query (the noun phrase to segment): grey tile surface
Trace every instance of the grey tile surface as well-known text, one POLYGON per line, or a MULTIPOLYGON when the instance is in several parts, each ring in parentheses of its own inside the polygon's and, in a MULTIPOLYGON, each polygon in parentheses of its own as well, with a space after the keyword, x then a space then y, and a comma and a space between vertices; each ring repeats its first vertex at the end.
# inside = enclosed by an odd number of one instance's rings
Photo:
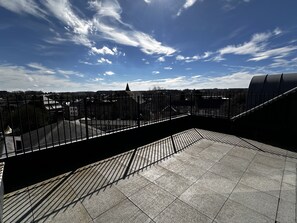
POLYGON ((140 190, 142 188, 150 183, 151 182, 144 177, 138 174, 134 174, 129 176, 126 179, 122 180, 115 184, 115 185, 124 195, 128 197, 140 190))
POLYGON ((116 205, 122 201, 127 198, 115 187, 108 187, 104 189, 103 189, 92 194, 88 196, 82 200, 82 203, 86 209, 93 219, 97 217, 103 213, 104 212, 116 205))
POLYGON ((281 223, 295 223, 296 215, 295 210, 296 212, 296 208, 294 203, 288 202, 281 199, 280 198, 279 209, 278 207, 277 217, 277 221, 281 223))
POLYGON ((155 165, 149 167, 139 172, 140 176, 141 175, 152 182, 159 178, 160 177, 168 172, 168 170, 160 166, 155 164, 155 165))
POLYGON ((281 191, 281 197, 280 195, 281 199, 282 199, 286 201, 293 202, 291 203, 296 203, 296 186, 295 186, 288 184, 287 184, 283 182, 282 184, 281 191))
POLYGON ((236 156, 233 156, 228 154, 224 156, 219 162, 220 163, 234 168, 239 169, 243 171, 246 170, 246 169, 250 163, 251 162, 247 160, 236 156))
POLYGON ((236 202, 229 200, 228 200, 220 212, 215 220, 219 223, 249 223, 253 222, 262 223, 274 223, 274 220, 271 219, 252 210, 236 202))
POLYGON ((238 182, 242 176, 244 172, 242 169, 225 165, 218 163, 216 163, 209 171, 216 174, 224 177, 236 182, 238 182))
POLYGON ((179 197, 183 201, 196 209, 210 218, 213 219, 218 213, 227 199, 227 197, 221 195, 211 190, 206 188, 199 182, 198 182, 194 184, 179 197))
POLYGON ((171 203, 175 200, 175 197, 160 187, 153 183, 151 183, 130 197, 131 201, 135 204, 145 213, 151 218, 154 218, 160 213, 171 203))
POLYGON ((297 159, 289 157, 297 157, 296 153, 286 151, 251 140, 244 140, 235 136, 203 130, 198 130, 205 138, 201 138, 195 130, 191 129, 172 136, 180 150, 177 154, 173 154, 171 136, 138 148, 128 173, 134 173, 124 180, 122 178, 132 157, 133 150, 80 168, 74 171, 47 180, 16 192, 4 195, 4 222, 30 222, 34 220, 38 222, 145 222, 149 223, 160 222, 211 222, 211 219, 216 218, 214 222, 274 222, 276 217, 277 223, 295 222, 296 186, 296 167, 297 159), (270 152, 263 152, 254 147, 251 144, 270 152), (271 151, 281 155, 270 154, 271 151))
POLYGON ((233 192, 230 197, 230 199, 239 203, 249 208, 274 220, 276 216, 276 214, 278 203, 278 198, 260 191, 256 190, 253 188, 246 186, 242 184, 238 184, 234 191, 233 192))
POLYGON ((173 172, 169 172, 163 175, 155 181, 156 184, 161 187, 175 196, 179 196, 181 194, 187 189, 189 188, 192 183, 191 181, 173 172))
POLYGON ((272 166, 268 166, 262 163, 254 162, 252 162, 249 167, 248 170, 266 177, 270 179, 275 180, 279 182, 283 181, 282 180, 283 174, 283 170, 271 167, 272 166))
POLYGON ((230 180, 226 178, 216 174, 209 172, 208 172, 200 178, 197 182, 198 183, 202 185, 204 187, 212 190, 220 194, 225 196, 229 196, 232 191, 236 185, 236 182, 230 180))
POLYGON ((3 203, 3 214, 2 218, 3 222, 18 222, 16 221, 23 222, 29 222, 33 221, 33 215, 30 203, 29 192, 28 194, 27 188, 21 190, 7 194, 4 196, 3 203))
POLYGON ((56 222, 63 223, 70 223, 68 222, 75 223, 87 223, 91 221, 92 221, 92 219, 83 206, 80 202, 75 202, 75 203, 61 209, 61 210, 53 212, 43 216, 38 220, 34 222, 54 223, 58 223, 56 222))
POLYGON ((212 221, 204 215, 200 213, 196 210, 190 206, 177 199, 171 204, 159 215, 154 219, 156 223, 197 223, 195 222, 204 223, 211 223, 212 221))
POLYGON ((290 184, 294 186, 296 186, 296 172, 286 171, 284 171, 283 182, 289 184, 290 184))
POLYGON ((252 172, 246 172, 243 176, 240 182, 241 183, 254 188, 260 191, 267 193, 276 197, 279 197, 280 191, 280 187, 281 183, 279 182, 254 173, 252 172))
POLYGON ((99 223, 105 223, 109 222, 116 223, 150 223, 151 219, 129 200, 127 199, 126 199, 120 203, 109 210, 94 220, 94 222, 99 223))

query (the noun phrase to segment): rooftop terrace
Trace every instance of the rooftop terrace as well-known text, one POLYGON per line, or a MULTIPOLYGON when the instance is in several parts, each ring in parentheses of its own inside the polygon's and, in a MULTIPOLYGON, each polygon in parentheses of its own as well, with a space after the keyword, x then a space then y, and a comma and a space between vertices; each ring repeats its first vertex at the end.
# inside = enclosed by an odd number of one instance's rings
POLYGON ((50 179, 4 195, 3 222, 171 222, 229 222, 296 222, 296 173, 297 153, 235 136, 193 128, 101 161, 94 163, 50 179))

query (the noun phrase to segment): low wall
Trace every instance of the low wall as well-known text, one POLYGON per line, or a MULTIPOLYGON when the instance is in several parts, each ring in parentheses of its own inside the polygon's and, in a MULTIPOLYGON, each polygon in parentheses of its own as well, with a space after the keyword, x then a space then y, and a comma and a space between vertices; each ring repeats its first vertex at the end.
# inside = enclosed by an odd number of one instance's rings
POLYGON ((5 159, 5 170, 4 175, 5 193, 7 193, 22 188, 58 175, 66 172, 71 171, 88 164, 116 155, 152 142, 190 128, 192 127, 192 116, 187 116, 180 118, 178 118, 145 126, 100 137, 73 143, 49 149, 47 149, 5 159))

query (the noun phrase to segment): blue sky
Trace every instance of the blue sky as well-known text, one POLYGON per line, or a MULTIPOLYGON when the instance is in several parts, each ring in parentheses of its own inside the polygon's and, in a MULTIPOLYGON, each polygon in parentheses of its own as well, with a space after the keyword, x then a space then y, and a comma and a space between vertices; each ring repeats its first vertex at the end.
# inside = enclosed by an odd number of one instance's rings
POLYGON ((132 90, 147 90, 157 86, 169 89, 228 88, 247 87, 253 75, 297 72, 297 0, 291 0, 97 0, 0 0, 0 90, 84 91, 111 90, 120 90, 125 88, 127 81, 132 90))

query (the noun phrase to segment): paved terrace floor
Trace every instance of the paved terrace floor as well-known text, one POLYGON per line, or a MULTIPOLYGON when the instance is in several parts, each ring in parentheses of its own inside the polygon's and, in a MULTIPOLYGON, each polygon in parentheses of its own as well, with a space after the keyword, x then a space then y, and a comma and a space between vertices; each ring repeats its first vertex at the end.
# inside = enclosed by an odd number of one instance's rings
POLYGON ((206 222, 227 223, 238 222, 296 222, 296 172, 297 154, 257 142, 240 138, 234 136, 197 129, 191 129, 111 158, 95 163, 6 195, 4 197, 4 222, 134 222, 168 222, 173 223, 206 222))

